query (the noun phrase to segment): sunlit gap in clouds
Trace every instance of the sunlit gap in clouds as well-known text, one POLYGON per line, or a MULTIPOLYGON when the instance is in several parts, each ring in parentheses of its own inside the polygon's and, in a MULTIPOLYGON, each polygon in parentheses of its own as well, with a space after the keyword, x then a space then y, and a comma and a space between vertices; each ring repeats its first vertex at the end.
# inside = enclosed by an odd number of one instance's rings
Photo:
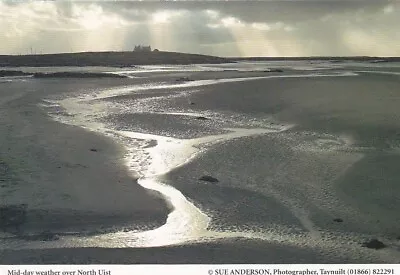
MULTIPOLYGON (((386 35, 381 33, 367 32, 361 29, 351 28, 353 29, 348 29, 343 32, 342 37, 343 41, 345 41, 347 47, 355 52, 357 52, 361 55, 368 55, 372 52, 379 56, 390 56, 393 51, 392 45, 388 45, 385 43, 381 43, 386 39, 390 39, 386 35), (380 37, 382 39, 376 39, 380 37)), ((400 51, 397 52, 400 53, 400 51)))
POLYGON ((206 10, 207 14, 212 18, 214 22, 208 25, 211 29, 218 30, 225 30, 233 37, 234 41, 229 43, 238 50, 237 56, 271 56, 294 55, 299 54, 300 50, 296 45, 286 43, 282 43, 282 47, 278 47, 275 38, 270 37, 270 32, 280 32, 281 37, 290 36, 290 32, 294 31, 294 28, 281 22, 270 23, 262 22, 245 22, 233 16, 222 16, 218 11, 210 10, 206 10))
POLYGON ((219 24, 213 24, 209 26, 212 28, 226 28, 234 39, 234 46, 238 49, 240 57, 241 56, 248 54, 249 50, 254 52, 254 48, 260 50, 254 42, 252 41, 254 37, 246 30, 243 23, 233 17, 222 19, 222 22, 219 24))
POLYGON ((180 29, 176 29, 176 24, 173 23, 177 21, 184 19, 182 18, 189 13, 187 10, 178 10, 174 11, 168 10, 158 10, 152 14, 148 22, 148 26, 150 38, 150 43, 154 48, 158 48, 167 51, 174 51, 179 43, 182 41, 175 41, 176 32, 182 31, 180 29))
POLYGON ((0 30, 7 39, 3 41, 0 50, 15 54, 64 52, 79 51, 90 51, 121 50, 124 46, 127 27, 134 27, 131 23, 126 21, 117 14, 105 11, 102 6, 95 3, 61 3, 38 1, 17 2, 12 5, 7 2, 0 2, 0 30))
POLYGON ((127 33, 127 29, 135 30, 138 26, 133 22, 128 22, 118 15, 104 11, 102 7, 96 4, 84 5, 75 4, 72 8, 73 21, 81 28, 82 37, 76 37, 75 44, 79 43, 77 46, 86 50, 95 51, 120 50, 124 48, 127 33))
POLYGON ((229 17, 221 20, 222 26, 228 29, 232 35, 235 39, 236 45, 240 52, 240 56, 277 56, 278 52, 274 46, 269 42, 265 34, 265 30, 253 28, 233 17, 229 17))

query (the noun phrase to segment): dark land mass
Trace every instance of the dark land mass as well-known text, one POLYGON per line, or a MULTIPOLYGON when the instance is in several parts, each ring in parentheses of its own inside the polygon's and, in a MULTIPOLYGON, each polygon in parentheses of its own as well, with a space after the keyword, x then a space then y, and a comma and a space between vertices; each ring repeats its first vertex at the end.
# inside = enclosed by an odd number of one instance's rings
POLYGON ((69 53, 34 55, 0 55, 0 66, 7 67, 36 67, 59 66, 101 66, 124 67, 131 67, 137 65, 179 64, 183 65, 188 64, 214 64, 231 62, 229 59, 211 56, 171 52, 163 52, 160 51, 156 52, 91 52, 69 53))
POLYGON ((105 77, 120 78, 126 78, 126 76, 122 75, 115 74, 109 73, 99 73, 77 72, 65 72, 43 73, 38 73, 40 72, 33 73, 29 73, 17 70, 1 70, 0 73, 0 77, 10 77, 27 76, 31 76, 35 78, 101 78, 105 77))
POLYGON ((179 65, 200 64, 210 64, 231 63, 239 61, 299 61, 303 60, 316 61, 330 61, 334 62, 355 61, 376 63, 383 62, 400 62, 400 57, 380 57, 358 56, 343 56, 345 57, 331 56, 299 57, 235 57, 225 58, 205 55, 158 51, 148 52, 141 52, 127 51, 125 52, 90 52, 68 53, 33 55, 0 55, 0 67, 25 67, 78 66, 94 66, 117 67, 133 67, 136 65, 150 65, 173 64, 179 65))

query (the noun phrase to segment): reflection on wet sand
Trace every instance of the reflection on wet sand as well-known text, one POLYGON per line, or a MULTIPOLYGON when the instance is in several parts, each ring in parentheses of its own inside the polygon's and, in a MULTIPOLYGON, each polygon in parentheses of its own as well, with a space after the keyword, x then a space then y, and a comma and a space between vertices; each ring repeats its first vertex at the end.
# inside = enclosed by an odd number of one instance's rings
MULTIPOLYGON (((165 199, 170 203, 173 209, 169 215, 166 224, 156 229, 148 231, 136 233, 118 233, 107 235, 115 241, 125 246, 134 247, 140 246, 145 247, 171 245, 191 241, 198 241, 205 238, 217 238, 224 237, 224 233, 220 233, 207 231, 207 229, 210 218, 192 203, 188 201, 182 193, 174 188, 161 182, 163 175, 172 170, 186 163, 196 156, 200 152, 199 145, 210 144, 222 141, 247 136, 264 134, 278 131, 267 129, 228 129, 232 132, 225 134, 205 137, 187 140, 174 139, 161 136, 121 131, 119 134, 135 139, 151 139, 157 141, 157 145, 146 150, 150 153, 151 163, 143 175, 137 182, 147 189, 156 191, 162 194, 165 199)), ((128 155, 127 159, 128 165, 133 157, 128 155)), ((230 237, 230 233, 225 235, 230 237)))

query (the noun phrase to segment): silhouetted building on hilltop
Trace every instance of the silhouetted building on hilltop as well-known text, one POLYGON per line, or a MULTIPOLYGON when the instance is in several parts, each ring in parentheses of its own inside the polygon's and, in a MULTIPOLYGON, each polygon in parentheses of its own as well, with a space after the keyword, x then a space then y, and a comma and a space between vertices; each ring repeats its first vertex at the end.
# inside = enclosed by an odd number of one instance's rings
POLYGON ((134 48, 134 52, 151 52, 151 46, 136 45, 134 48))

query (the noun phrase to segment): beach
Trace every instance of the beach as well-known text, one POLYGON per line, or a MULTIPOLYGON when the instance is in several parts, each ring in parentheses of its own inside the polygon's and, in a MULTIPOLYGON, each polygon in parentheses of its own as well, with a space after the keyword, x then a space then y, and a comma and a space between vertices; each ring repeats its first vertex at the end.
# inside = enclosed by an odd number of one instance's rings
MULTIPOLYGON (((2 141, 1 158, 3 165, 7 165, 7 178, 2 181, 2 204, 16 205, 24 203, 28 205, 27 221, 21 230, 36 232, 48 230, 56 232, 60 230, 73 232, 82 230, 90 232, 108 225, 108 220, 130 226, 126 221, 131 218, 147 225, 150 220, 155 226, 163 223, 168 212, 162 199, 152 196, 147 199, 147 191, 135 184, 137 179, 121 164, 121 157, 124 153, 124 149, 113 141, 95 133, 89 133, 77 127, 62 126, 49 118, 38 105, 49 90, 56 88, 59 94, 74 90, 74 85, 62 88, 53 80, 43 87, 35 87, 35 84, 10 90, 10 96, 3 94, 2 111, 2 141)), ((8 91, 7 84, 2 84, 2 93, 8 91)), ((86 85, 99 85, 98 80, 86 85)))
POLYGON ((0 196, 3 209, 24 205, 24 220, 16 226, 7 225, 8 217, 2 213, 0 264, 112 263, 399 263, 400 256, 399 173, 396 165, 400 158, 399 82, 400 66, 397 62, 371 65, 365 62, 286 61, 244 62, 226 64, 142 66, 137 68, 17 68, 26 72, 80 71, 121 75, 125 78, 53 78, 37 79, 27 76, 2 78, 0 85, 0 196), (379 239, 386 246, 382 249, 372 249, 364 246, 371 239, 379 239))

